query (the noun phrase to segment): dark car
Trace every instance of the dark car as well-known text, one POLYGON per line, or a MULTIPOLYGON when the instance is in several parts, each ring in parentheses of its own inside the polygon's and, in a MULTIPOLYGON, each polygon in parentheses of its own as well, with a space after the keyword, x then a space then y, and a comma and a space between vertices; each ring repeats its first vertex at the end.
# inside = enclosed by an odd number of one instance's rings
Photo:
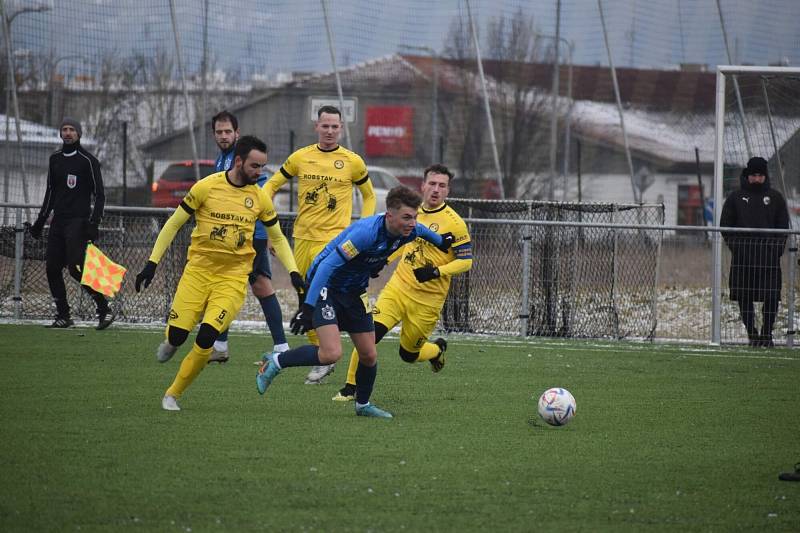
MULTIPOLYGON (((151 202, 154 207, 177 207, 186 194, 196 181, 194 166, 192 160, 185 160, 172 163, 167 167, 158 179, 154 181, 151 187, 152 192, 151 202)), ((211 160, 199 160, 200 177, 202 178, 215 172, 215 162, 211 160)))

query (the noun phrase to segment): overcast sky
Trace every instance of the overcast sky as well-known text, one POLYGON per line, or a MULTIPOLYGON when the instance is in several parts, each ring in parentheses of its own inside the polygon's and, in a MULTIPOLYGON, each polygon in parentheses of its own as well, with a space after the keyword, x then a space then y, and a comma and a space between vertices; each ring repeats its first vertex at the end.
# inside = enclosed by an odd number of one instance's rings
MULTIPOLYGON (((111 50, 122 56, 138 53, 151 54, 158 48, 174 54, 175 47, 168 0, 5 0, 9 15, 21 8, 44 4, 52 8, 46 13, 27 13, 14 19, 12 30, 15 49, 42 51, 60 57, 78 55, 88 59, 111 50)), ((248 77, 254 74, 274 75, 278 71, 309 71, 330 70, 331 62, 320 0, 267 1, 263 0, 209 0, 208 41, 220 70, 236 70, 248 77)), ((728 64, 715 0, 603 0, 604 12, 615 65, 649 68, 669 68, 681 63, 728 64)), ((451 23, 461 17, 467 21, 467 0, 327 0, 328 13, 339 65, 347 65, 396 52, 400 44, 431 47, 441 53, 451 23)), ((757 64, 783 62, 800 66, 800 0, 720 0, 735 63, 757 64)), ((597 0, 561 0, 561 36, 574 43, 574 63, 608 65, 597 0)), ((556 0, 471 0, 469 4, 480 33, 492 17, 514 17, 520 8, 526 16, 533 16, 535 29, 544 34, 555 34, 556 0)), ((203 14, 204 0, 175 0, 178 31, 188 70, 196 69, 202 56, 203 14)), ((60 68, 78 68, 83 58, 64 59, 60 68)))

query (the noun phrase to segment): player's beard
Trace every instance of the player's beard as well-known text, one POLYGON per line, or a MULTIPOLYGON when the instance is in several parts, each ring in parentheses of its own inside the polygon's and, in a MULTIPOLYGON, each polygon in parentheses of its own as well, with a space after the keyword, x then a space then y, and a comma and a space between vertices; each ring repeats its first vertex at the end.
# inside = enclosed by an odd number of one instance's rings
POLYGON ((249 175, 243 170, 242 171, 242 175, 244 183, 249 185, 252 184, 256 184, 258 180, 260 173, 255 173, 252 177, 249 175))

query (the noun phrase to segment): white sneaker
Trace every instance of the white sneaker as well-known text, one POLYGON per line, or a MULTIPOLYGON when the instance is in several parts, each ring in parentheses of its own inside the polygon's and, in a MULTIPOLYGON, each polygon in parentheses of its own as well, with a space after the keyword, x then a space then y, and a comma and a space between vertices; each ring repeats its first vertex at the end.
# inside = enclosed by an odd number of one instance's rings
POLYGON ((228 362, 229 358, 229 354, 227 349, 223 351, 213 348, 210 356, 208 360, 208 364, 215 362, 221 364, 228 362))
POLYGON ((324 378, 333 373, 335 368, 335 363, 329 365, 325 365, 313 366, 306 377, 305 384, 321 384, 324 378))
POLYGON ((162 363, 169 361, 177 351, 177 347, 170 345, 167 341, 163 341, 159 346, 157 350, 156 356, 158 361, 162 363))
POLYGON ((181 410, 177 403, 177 401, 175 397, 169 395, 165 395, 162 399, 162 409, 169 411, 179 411, 181 410))

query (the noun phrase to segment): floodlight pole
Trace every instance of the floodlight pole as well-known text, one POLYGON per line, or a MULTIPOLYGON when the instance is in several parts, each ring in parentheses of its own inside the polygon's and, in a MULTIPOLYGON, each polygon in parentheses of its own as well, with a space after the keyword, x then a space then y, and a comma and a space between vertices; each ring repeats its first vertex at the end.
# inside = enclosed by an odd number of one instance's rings
POLYGON ((336 81, 337 90, 343 121, 345 137, 345 145, 349 148, 353 148, 350 138, 348 122, 344 116, 345 112, 342 85, 336 61, 335 52, 332 34, 330 26, 326 0, 320 0, 322 6, 330 55, 336 81))
POLYGON ((623 108, 622 108, 620 92, 607 33, 602 2, 602 0, 598 0, 598 5, 605 44, 609 61, 618 112, 619 113, 621 130, 622 130, 625 153, 629 169, 634 202, 641 203, 641 192, 635 182, 634 170, 624 119, 623 108))
POLYGON ((473 41, 476 52, 476 57, 482 88, 484 104, 487 119, 493 158, 496 172, 500 198, 505 200, 505 194, 502 173, 499 158, 490 105, 489 103, 485 76, 483 69, 479 43, 475 26, 471 11, 469 0, 465 0, 466 3, 473 41))
POLYGON ((201 179, 199 167, 198 153, 192 116, 192 110, 193 106, 190 106, 185 72, 183 63, 179 37, 177 26, 177 19, 175 11, 175 0, 170 0, 170 11, 175 44, 176 48, 176 56, 181 79, 181 83, 188 123, 188 128, 193 156, 193 164, 195 173, 196 181, 201 179))

